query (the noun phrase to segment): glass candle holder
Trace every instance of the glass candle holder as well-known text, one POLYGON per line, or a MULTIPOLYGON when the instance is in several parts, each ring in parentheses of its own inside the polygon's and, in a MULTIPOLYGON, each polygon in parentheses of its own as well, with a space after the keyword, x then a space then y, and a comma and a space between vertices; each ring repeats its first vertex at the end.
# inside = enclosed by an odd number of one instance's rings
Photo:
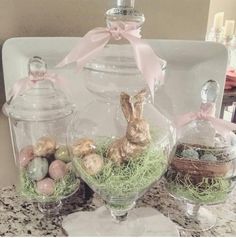
POLYGON ((222 28, 217 28, 217 29, 213 27, 213 29, 212 27, 210 31, 206 36, 206 41, 210 41, 219 43, 223 43, 224 33, 224 29, 222 28))

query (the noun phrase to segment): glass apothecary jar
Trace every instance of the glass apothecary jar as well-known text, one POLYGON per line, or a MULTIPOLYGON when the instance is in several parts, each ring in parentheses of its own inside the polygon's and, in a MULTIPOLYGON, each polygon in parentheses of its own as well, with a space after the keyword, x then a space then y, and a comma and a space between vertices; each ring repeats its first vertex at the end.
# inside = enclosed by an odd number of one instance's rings
POLYGON ((12 142, 15 160, 19 170, 20 179, 19 184, 19 193, 26 199, 38 202, 40 211, 49 214, 57 213, 62 204, 61 199, 67 197, 76 191, 79 186, 79 182, 73 170, 69 152, 69 148, 66 143, 66 137, 67 127, 70 121, 74 111, 74 106, 70 103, 65 95, 56 85, 57 79, 55 75, 50 75, 47 71, 45 62, 40 57, 35 57, 29 60, 29 76, 25 79, 18 81, 13 88, 13 94, 9 101, 5 103, 3 110, 9 118, 12 142))
MULTIPOLYGON (((88 32, 79 43, 57 66, 61 67, 76 61, 78 70, 83 69, 84 84, 91 95, 90 102, 78 113, 74 115, 68 130, 68 143, 71 148, 71 155, 75 169, 81 177, 104 201, 109 213, 103 216, 102 221, 110 221, 110 213, 116 222, 122 222, 121 228, 115 222, 109 225, 110 230, 118 231, 118 235, 127 228, 134 235, 144 224, 137 223, 141 219, 136 219, 130 223, 126 219, 129 212, 135 205, 136 200, 142 196, 149 188, 163 176, 167 169, 169 161, 169 156, 175 141, 175 130, 170 121, 155 108, 152 102, 153 89, 158 87, 158 82, 157 78, 161 79, 162 70, 166 65, 154 52, 149 45, 142 40, 140 34, 140 29, 144 19, 143 14, 134 9, 134 0, 118 1, 116 7, 108 10, 106 15, 107 27, 94 29, 88 32)), ((106 236, 106 230, 96 225, 100 229, 94 233, 106 236)), ((98 224, 102 224, 101 218, 96 217, 98 224)), ((89 229, 89 224, 83 225, 89 229)), ((90 216, 97 216, 95 212, 90 216)))
POLYGON ((176 149, 165 177, 166 181, 166 187, 171 194, 184 202, 186 211, 185 215, 188 220, 183 219, 181 225, 187 229, 192 230, 198 230, 202 231, 212 228, 216 223, 216 216, 201 206, 206 205, 213 205, 225 202, 235 185, 234 179, 236 175, 235 169, 236 149, 236 135, 229 129, 232 125, 219 119, 215 118, 215 102, 217 98, 219 88, 216 81, 210 80, 203 86, 201 94, 202 98, 201 110, 197 113, 192 113, 184 115, 180 121, 184 122, 190 121, 178 129, 176 149))
POLYGON ((72 148, 73 164, 78 173, 85 182, 96 192, 101 196, 110 210, 113 217, 120 221, 126 219, 129 210, 134 207, 135 201, 145 193, 154 183, 160 179, 167 169, 169 158, 175 139, 175 131, 170 121, 157 110, 152 103, 148 88, 142 76, 138 70, 132 54, 132 49, 126 45, 108 45, 98 57, 86 65, 83 74, 86 87, 93 95, 90 103, 74 116, 68 130, 68 143, 72 148))

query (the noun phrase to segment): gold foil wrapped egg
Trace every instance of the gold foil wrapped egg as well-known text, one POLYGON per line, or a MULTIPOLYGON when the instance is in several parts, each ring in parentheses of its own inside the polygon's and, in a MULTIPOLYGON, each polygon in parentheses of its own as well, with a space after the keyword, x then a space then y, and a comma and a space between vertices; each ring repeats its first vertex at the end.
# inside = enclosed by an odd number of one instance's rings
POLYGON ((55 183, 54 180, 53 180, 49 178, 46 178, 42 180, 37 182, 36 187, 36 191, 40 194, 47 196, 49 196, 53 194, 54 192, 55 187, 55 183))
POLYGON ((83 166, 86 171, 89 175, 95 175, 99 173, 103 168, 104 164, 103 158, 97 154, 90 154, 86 156, 82 159, 83 166))
POLYGON ((81 157, 85 156, 89 154, 95 153, 96 145, 95 147, 95 142, 93 140, 85 138, 81 139, 80 139, 74 143, 72 147, 72 151, 73 155, 77 157, 81 157))
POLYGON ((67 173, 66 164, 63 162, 59 160, 56 160, 52 162, 49 167, 49 174, 51 178, 55 180, 59 180, 63 178, 66 174, 67 173))
POLYGON ((35 145, 34 148, 34 154, 37 156, 46 156, 54 153, 56 149, 56 142, 53 138, 49 137, 41 137, 35 145))

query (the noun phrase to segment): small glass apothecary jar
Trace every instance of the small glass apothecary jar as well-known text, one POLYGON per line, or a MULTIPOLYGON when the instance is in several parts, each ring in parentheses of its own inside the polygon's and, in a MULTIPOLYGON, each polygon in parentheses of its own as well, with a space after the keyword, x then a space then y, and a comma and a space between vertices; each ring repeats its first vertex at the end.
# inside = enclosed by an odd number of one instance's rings
MULTIPOLYGON (((201 93, 202 102, 199 112, 195 113, 189 113, 181 117, 179 121, 182 126, 179 127, 176 148, 171 163, 165 176, 166 182, 166 187, 170 194, 183 201, 185 212, 179 222, 185 229, 197 231, 204 231, 212 228, 216 223, 216 216, 202 206, 209 205, 213 205, 225 203, 231 192, 235 186, 235 181, 236 137, 233 132, 235 125, 215 117, 215 105, 219 89, 217 82, 213 80, 209 80, 203 86, 201 93)), ((170 218, 173 215, 169 214, 170 218)))
POLYGON ((10 99, 6 102, 3 108, 4 112, 9 118, 12 142, 15 160, 19 170, 19 185, 18 189, 20 193, 25 199, 37 202, 39 210, 47 214, 53 214, 58 212, 62 204, 61 200, 75 192, 79 186, 79 181, 72 169, 69 153, 69 149, 66 144, 66 138, 67 126, 70 121, 74 111, 74 105, 70 103, 64 93, 57 86, 57 76, 53 74, 48 73, 46 63, 39 57, 34 57, 29 60, 28 70, 29 68, 29 74, 27 78, 17 81, 13 88, 10 99))

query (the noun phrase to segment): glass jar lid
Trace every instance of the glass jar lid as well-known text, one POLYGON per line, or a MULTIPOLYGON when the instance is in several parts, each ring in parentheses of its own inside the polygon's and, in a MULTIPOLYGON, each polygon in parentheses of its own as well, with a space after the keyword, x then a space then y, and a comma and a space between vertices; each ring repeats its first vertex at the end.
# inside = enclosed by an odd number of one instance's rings
POLYGON ((20 120, 35 121, 44 121, 56 119, 65 117, 71 114, 74 110, 74 105, 69 102, 65 94, 56 86, 57 82, 57 76, 52 74, 47 73, 47 66, 45 62, 39 57, 34 57, 29 60, 28 68, 29 70, 29 76, 23 80, 19 80, 16 84, 18 88, 21 87, 19 93, 13 94, 13 96, 5 103, 4 108, 5 114, 10 117, 16 119, 20 120))
POLYGON ((183 116, 182 121, 188 118, 192 118, 190 122, 181 127, 178 134, 179 140, 178 138, 179 143, 185 143, 197 146, 202 146, 218 148, 226 147, 230 147, 236 144, 236 137, 234 133, 226 128, 224 128, 223 121, 215 118, 215 103, 217 99, 219 92, 219 86, 217 82, 213 80, 208 80, 203 86, 201 92, 201 97, 202 103, 199 112, 195 113, 190 113, 183 116), (218 122, 221 121, 221 123, 218 122))
MULTIPOLYGON (((134 4, 136 0, 117 0, 115 8, 109 9, 106 13, 106 18, 107 28, 117 32, 115 38, 114 36, 110 39, 110 43, 105 46, 102 51, 98 54, 85 65, 85 85, 89 91, 103 97, 110 97, 111 100, 118 97, 121 91, 124 91, 131 94, 137 93, 147 86, 147 83, 143 74, 138 66, 140 63, 137 62, 137 53, 135 54, 138 50, 134 50, 134 48, 128 39, 120 35, 116 29, 120 29, 121 32, 131 29, 135 32, 127 34, 134 34, 137 38, 141 37, 140 32, 145 19, 144 14, 135 9, 134 4)), ((164 74, 166 67, 166 62, 158 57, 160 62, 159 63, 164 74)), ((162 83, 160 80, 155 80, 155 90, 162 83)), ((149 69, 154 66, 149 65, 149 69)))

